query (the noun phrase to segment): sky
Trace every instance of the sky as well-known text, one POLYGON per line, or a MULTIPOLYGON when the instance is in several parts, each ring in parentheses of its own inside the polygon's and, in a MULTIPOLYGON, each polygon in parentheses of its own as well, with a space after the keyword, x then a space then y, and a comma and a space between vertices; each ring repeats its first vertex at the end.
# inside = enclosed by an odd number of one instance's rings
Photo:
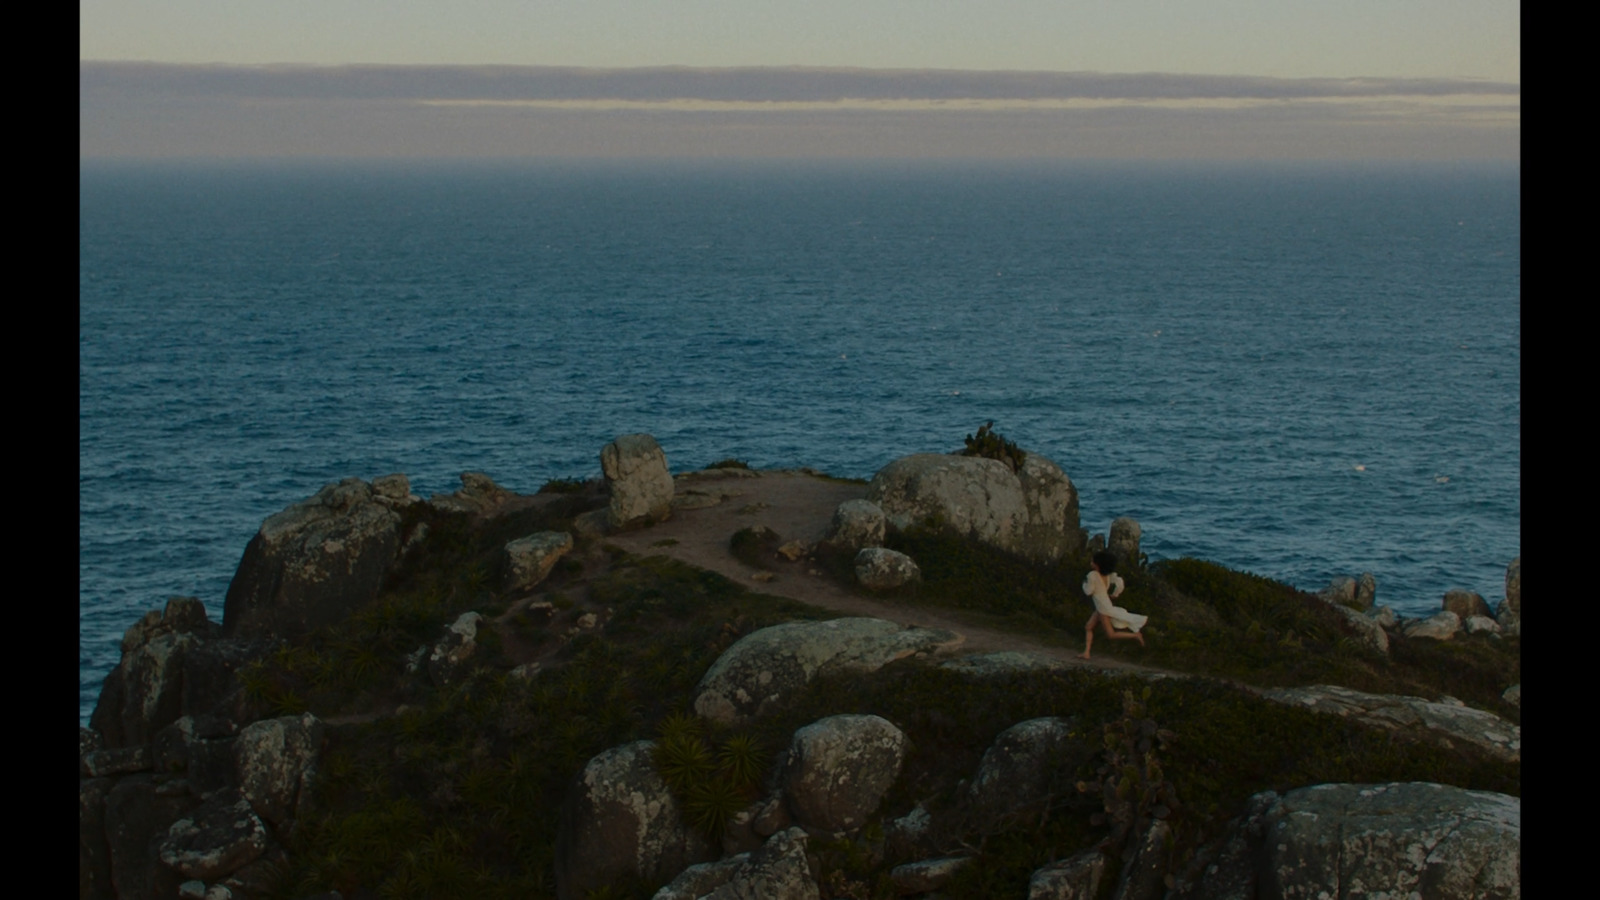
POLYGON ((1282 0, 1090 0, 827 0, 782 4, 752 0, 566 1, 460 0, 447 4, 401 0, 163 0, 80 0, 80 158, 343 156, 367 157, 932 156, 1048 158, 1262 158, 1520 159, 1520 5, 1489 0, 1348 0, 1337 4, 1282 0))

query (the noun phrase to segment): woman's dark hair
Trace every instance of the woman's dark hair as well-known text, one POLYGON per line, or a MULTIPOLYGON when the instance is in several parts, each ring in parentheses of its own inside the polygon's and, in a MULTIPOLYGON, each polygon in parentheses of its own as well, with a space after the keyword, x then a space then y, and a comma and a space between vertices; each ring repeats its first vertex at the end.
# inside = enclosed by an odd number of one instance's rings
POLYGON ((1115 571, 1117 563, 1117 558, 1115 554, 1108 550, 1102 550, 1093 555, 1093 560, 1098 567, 1101 574, 1108 575, 1115 571))

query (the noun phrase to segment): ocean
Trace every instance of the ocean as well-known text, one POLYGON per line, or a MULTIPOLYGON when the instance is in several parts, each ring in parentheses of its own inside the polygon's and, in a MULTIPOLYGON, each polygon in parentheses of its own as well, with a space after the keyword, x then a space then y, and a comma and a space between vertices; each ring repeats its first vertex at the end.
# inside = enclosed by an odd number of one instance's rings
POLYGON ((982 424, 1059 463, 1079 489, 1083 526, 1102 533, 1118 515, 1137 518, 1151 559, 1197 556, 1315 590, 1337 575, 1375 574, 1378 600, 1409 616, 1429 613, 1452 587, 1501 599, 1506 564, 1520 553, 1520 170, 1515 166, 773 162, 364 163, 360 162, 80 164, 80 720, 86 723, 127 626, 172 595, 198 595, 216 620, 242 550, 264 518, 336 479, 405 472, 420 495, 456 490, 461 471, 484 471, 505 487, 531 493, 550 478, 598 475, 598 450, 620 433, 653 433, 676 472, 734 456, 758 467, 809 467, 864 478, 901 454, 955 450, 982 424))

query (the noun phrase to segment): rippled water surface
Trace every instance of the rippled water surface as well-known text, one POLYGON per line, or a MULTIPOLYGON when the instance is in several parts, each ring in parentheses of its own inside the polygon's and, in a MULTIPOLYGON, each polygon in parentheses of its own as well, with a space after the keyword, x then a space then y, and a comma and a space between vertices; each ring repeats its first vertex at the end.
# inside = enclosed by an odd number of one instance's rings
POLYGON ((1059 463, 1080 489, 1084 526, 1099 532, 1121 514, 1140 520, 1151 557, 1200 556, 1314 589, 1334 576, 1373 571, 1382 601, 1408 614, 1435 608, 1446 588, 1465 587, 1498 601, 1506 563, 1520 552, 1520 201, 1516 169, 1084 166, 1040 167, 855 165, 427 166, 85 166, 80 173, 80 718, 86 721, 126 626, 173 594, 199 595, 216 619, 241 551, 263 518, 338 478, 406 472, 420 495, 455 490, 462 470, 484 470, 508 488, 531 493, 549 478, 598 474, 598 448, 620 433, 652 432, 677 471, 732 456, 760 467, 807 466, 861 478, 903 453, 953 450, 982 422, 1059 463))

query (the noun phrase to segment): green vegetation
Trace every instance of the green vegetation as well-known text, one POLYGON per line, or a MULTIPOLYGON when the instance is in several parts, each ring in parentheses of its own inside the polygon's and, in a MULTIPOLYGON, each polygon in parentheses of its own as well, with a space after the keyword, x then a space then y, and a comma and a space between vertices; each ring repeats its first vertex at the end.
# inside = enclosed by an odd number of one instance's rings
POLYGON ((990 421, 979 428, 975 435, 969 434, 965 439, 965 448, 961 455, 982 457, 999 461, 1006 465, 1013 472, 1019 471, 1026 457, 1026 453, 1013 442, 1007 440, 992 430, 994 422, 990 421))

